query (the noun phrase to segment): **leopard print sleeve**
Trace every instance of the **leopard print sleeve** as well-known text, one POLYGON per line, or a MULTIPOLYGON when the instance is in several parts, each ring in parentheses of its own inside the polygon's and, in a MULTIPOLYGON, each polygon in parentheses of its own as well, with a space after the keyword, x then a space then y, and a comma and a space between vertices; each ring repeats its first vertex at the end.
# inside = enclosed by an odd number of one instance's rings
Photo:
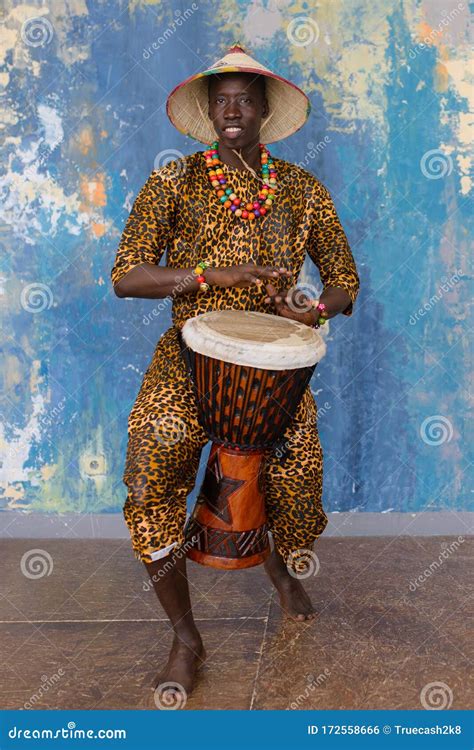
POLYGON ((132 268, 143 263, 159 264, 162 256, 172 237, 176 205, 176 182, 173 178, 173 161, 158 170, 153 171, 138 193, 125 225, 116 254, 115 261, 110 273, 113 286, 117 284, 132 268))
POLYGON ((320 182, 316 180, 312 201, 314 212, 308 247, 308 254, 318 268, 324 287, 331 286, 343 288, 349 295, 352 300, 342 314, 352 315, 353 305, 359 292, 359 278, 355 262, 346 236, 336 211, 331 195, 325 186, 320 182))

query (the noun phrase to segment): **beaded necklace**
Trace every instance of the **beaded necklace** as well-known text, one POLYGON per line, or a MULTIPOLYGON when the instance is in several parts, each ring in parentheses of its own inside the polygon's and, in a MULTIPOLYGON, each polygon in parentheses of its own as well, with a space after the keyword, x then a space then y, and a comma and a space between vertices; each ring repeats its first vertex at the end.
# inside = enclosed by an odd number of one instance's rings
POLYGON ((215 141, 204 154, 208 176, 211 184, 215 189, 218 199, 230 213, 245 220, 252 220, 263 217, 270 209, 275 198, 276 178, 276 172, 272 158, 268 150, 263 144, 259 144, 261 161, 261 172, 263 184, 255 201, 246 203, 237 196, 231 187, 227 187, 227 180, 223 172, 222 165, 218 152, 218 141, 215 141))

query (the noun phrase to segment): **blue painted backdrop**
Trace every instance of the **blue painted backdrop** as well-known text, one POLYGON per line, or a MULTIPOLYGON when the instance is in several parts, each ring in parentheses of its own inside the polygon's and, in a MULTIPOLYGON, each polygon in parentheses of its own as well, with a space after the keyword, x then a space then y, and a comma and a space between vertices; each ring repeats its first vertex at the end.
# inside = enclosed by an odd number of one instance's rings
MULTIPOLYGON (((73 1, 65 3, 11 3, 1 37, 7 157, 3 169, 1 246, 4 324, 2 422, 4 510, 119 512, 126 494, 121 479, 126 449, 126 420, 159 335, 169 326, 169 303, 116 299, 111 288, 110 271, 121 232, 135 196, 152 169, 170 158, 203 148, 174 131, 165 114, 166 93, 183 78, 211 64, 237 38, 272 69, 293 79, 308 92, 314 106, 310 121, 297 135, 271 148, 275 154, 310 169, 330 189, 360 269, 361 289, 354 316, 331 322, 327 354, 314 381, 326 462, 325 505, 328 510, 374 511, 470 508, 467 487, 469 457, 467 378, 470 367, 467 338, 469 289, 467 267, 470 173, 469 100, 473 93, 468 81, 467 3, 396 0, 374 3, 369 0, 305 2, 134 3, 73 1)), ((317 272, 305 266, 304 281, 318 284, 317 272)))

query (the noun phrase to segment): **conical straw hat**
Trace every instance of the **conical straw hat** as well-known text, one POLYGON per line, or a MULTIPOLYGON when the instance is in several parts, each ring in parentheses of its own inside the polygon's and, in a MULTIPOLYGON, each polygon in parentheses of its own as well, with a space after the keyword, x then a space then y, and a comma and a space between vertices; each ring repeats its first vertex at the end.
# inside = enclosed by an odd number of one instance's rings
POLYGON ((167 114, 172 123, 179 131, 192 138, 206 144, 211 144, 216 138, 216 133, 208 116, 208 75, 240 72, 266 76, 266 94, 269 107, 269 114, 262 123, 260 134, 260 141, 266 144, 280 140, 292 134, 301 128, 307 119, 311 107, 309 99, 303 91, 289 81, 274 73, 246 53, 240 45, 233 45, 224 56, 209 69, 192 76, 174 88, 167 99, 167 114))

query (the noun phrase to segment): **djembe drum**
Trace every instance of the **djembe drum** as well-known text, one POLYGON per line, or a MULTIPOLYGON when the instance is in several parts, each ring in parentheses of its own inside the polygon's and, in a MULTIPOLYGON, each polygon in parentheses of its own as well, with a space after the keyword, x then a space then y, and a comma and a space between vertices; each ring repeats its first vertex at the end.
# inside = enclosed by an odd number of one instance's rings
POLYGON ((325 345, 320 335, 311 327, 279 316, 253 312, 228 310, 206 313, 187 321, 182 329, 181 342, 197 401, 199 421, 207 435, 213 442, 207 464, 205 476, 195 507, 186 526, 187 554, 194 561, 217 568, 238 569, 261 564, 270 552, 265 510, 264 463, 265 454, 281 437, 294 414, 317 363, 325 353, 325 345))

